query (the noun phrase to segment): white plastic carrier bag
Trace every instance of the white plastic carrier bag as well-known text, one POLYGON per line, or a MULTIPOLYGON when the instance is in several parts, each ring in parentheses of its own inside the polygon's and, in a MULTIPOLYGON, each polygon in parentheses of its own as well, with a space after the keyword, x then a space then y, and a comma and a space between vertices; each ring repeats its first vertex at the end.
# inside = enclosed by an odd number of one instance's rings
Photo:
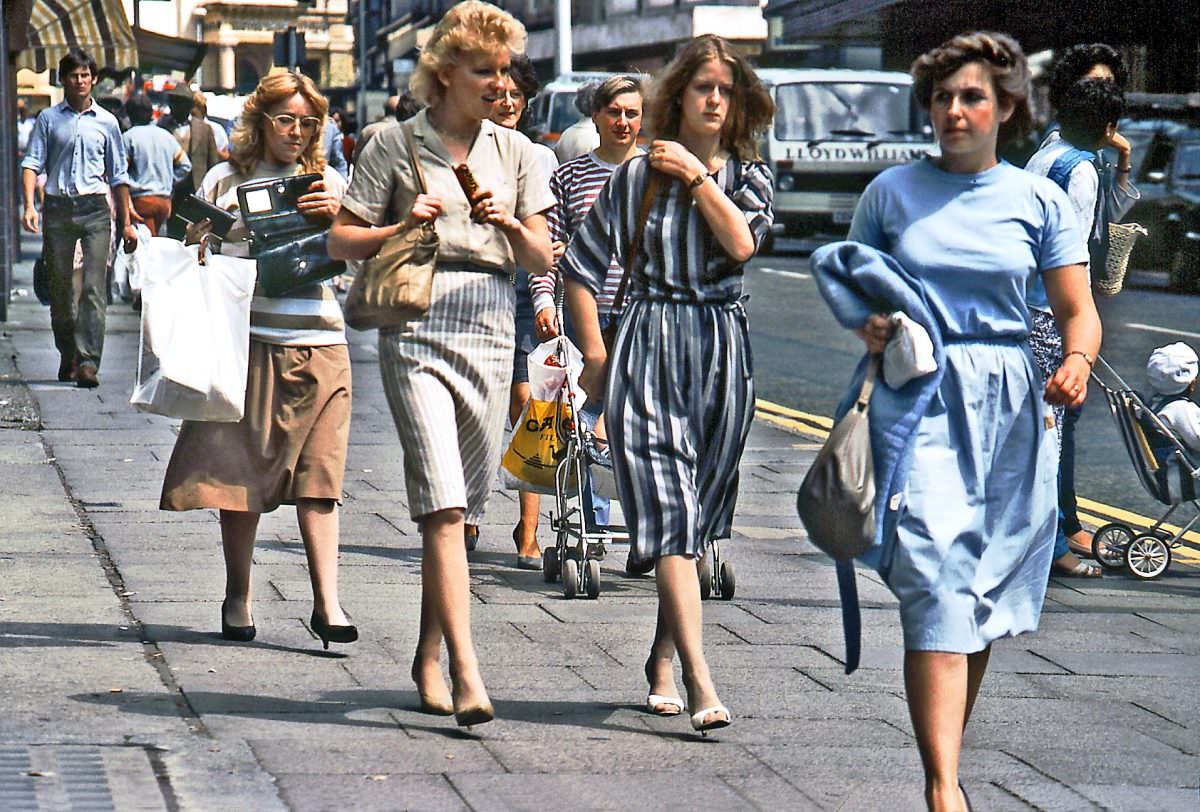
POLYGON ((555 470, 566 454, 567 442, 574 417, 567 393, 569 388, 578 393, 578 377, 583 367, 582 355, 568 338, 552 338, 538 346, 528 354, 530 399, 510 433, 508 447, 501 460, 501 479, 507 489, 555 494, 555 470))
POLYGON ((248 367, 250 306, 256 277, 254 260, 208 254, 204 265, 198 264, 198 247, 163 238, 151 238, 153 265, 143 265, 141 327, 139 361, 131 403, 140 410, 177 418, 217 422, 238 422, 243 416, 248 367))
POLYGON ((148 227, 143 224, 134 225, 137 238, 135 249, 132 253, 126 253, 124 246, 124 240, 118 235, 113 264, 113 294, 125 301, 131 300, 133 293, 141 289, 142 268, 153 266, 153 256, 154 252, 150 246, 153 238, 148 227))

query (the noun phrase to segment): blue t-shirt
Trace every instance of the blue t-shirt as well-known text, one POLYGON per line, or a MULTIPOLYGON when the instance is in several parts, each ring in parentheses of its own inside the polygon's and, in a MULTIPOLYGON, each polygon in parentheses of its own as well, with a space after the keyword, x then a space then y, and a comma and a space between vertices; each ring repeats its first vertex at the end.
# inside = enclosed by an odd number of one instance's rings
POLYGON ((1088 262, 1076 215, 1067 196, 1054 182, 1004 163, 978 174, 946 173, 928 159, 886 170, 869 184, 856 209, 848 238, 888 252, 923 283, 931 309, 947 339, 1023 337, 1029 333, 1030 321, 1025 301, 1026 285, 1032 274, 1059 267, 1088 262))

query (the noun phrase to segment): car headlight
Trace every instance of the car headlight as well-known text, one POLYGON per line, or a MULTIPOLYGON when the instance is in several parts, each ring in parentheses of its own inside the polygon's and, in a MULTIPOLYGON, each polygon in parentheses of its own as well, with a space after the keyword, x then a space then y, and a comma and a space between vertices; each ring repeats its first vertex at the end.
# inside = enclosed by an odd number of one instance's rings
POLYGON ((786 192, 791 191, 795 188, 795 175, 788 173, 783 173, 778 177, 777 186, 778 190, 786 192))

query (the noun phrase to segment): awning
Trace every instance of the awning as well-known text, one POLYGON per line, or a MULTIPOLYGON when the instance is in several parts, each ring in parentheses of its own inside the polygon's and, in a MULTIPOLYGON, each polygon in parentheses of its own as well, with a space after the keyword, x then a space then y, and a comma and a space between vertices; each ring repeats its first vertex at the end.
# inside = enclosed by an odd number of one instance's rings
POLYGON ((134 31, 139 61, 139 66, 144 73, 167 73, 178 70, 190 79, 200 67, 207 49, 206 44, 192 40, 167 36, 136 27, 134 31))
POLYGON ((123 69, 138 66, 138 46, 125 13, 122 0, 34 0, 27 30, 28 48, 17 52, 16 66, 40 72, 54 67, 71 46, 80 47, 92 56, 101 68, 123 69))

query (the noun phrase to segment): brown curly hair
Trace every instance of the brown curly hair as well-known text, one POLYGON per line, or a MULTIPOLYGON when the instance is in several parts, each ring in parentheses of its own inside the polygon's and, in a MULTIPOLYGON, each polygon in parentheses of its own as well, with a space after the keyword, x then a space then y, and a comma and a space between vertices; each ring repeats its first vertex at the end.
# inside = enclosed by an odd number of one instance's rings
POLYGON ((998 143, 1002 145, 1019 138, 1033 129, 1033 119, 1029 101, 1031 93, 1031 75, 1026 57, 1019 43, 1009 35, 1001 33, 977 31, 958 35, 917 58, 912 64, 910 71, 914 81, 913 92, 919 104, 928 111, 935 85, 955 73, 965 65, 974 62, 982 63, 991 78, 993 88, 1000 105, 1012 104, 1014 113, 999 128, 998 143))
POLYGON ((729 111, 721 137, 721 146, 744 160, 758 159, 758 135, 769 127, 775 112, 775 106, 769 94, 747 61, 723 39, 714 35, 703 35, 688 42, 676 55, 652 84, 644 104, 644 115, 649 129, 657 137, 672 139, 678 136, 682 115, 679 103, 685 89, 702 66, 713 60, 729 65, 733 76, 734 90, 731 97, 729 111))
POLYGON ((409 90, 417 101, 431 107, 441 100, 444 90, 437 76, 439 71, 454 64, 465 54, 473 52, 497 53, 507 51, 516 54, 525 51, 526 29, 515 17, 492 4, 475 0, 467 0, 451 7, 437 24, 420 54, 417 65, 409 81, 409 90))
POLYGON ((242 113, 230 137, 231 148, 229 162, 240 172, 250 175, 265 157, 265 147, 261 132, 266 110, 298 93, 309 102, 320 122, 299 160, 305 173, 323 173, 326 163, 323 135, 329 103, 309 77, 299 73, 280 71, 264 76, 244 104, 242 113))

